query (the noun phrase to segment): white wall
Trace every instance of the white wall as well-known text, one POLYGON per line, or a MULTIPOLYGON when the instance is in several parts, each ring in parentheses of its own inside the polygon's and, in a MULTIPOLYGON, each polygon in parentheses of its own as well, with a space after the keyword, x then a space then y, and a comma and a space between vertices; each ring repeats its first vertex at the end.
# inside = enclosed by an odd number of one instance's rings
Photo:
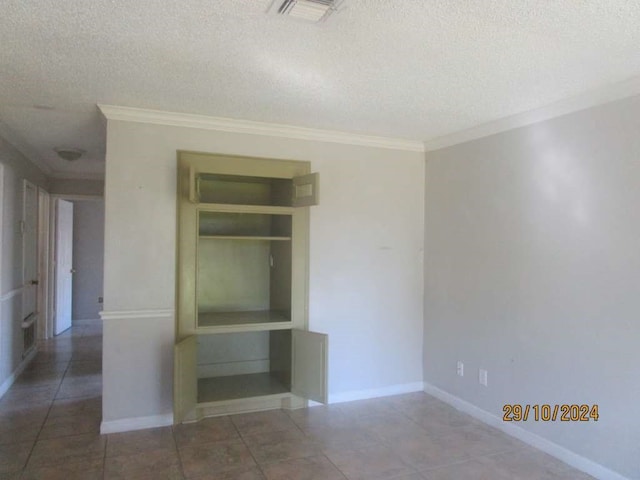
POLYGON ((243 134, 238 134, 108 120, 106 180, 105 311, 124 311, 104 323, 104 421, 133 417, 165 415, 172 412, 172 350, 174 330, 176 207, 176 150, 180 149, 312 161, 312 169, 321 173, 321 204, 311 210, 310 285, 310 329, 330 334, 329 377, 330 399, 336 400, 383 393, 393 389, 414 388, 422 382, 422 263, 424 204, 424 157, 422 153, 243 134))
POLYGON ((51 194, 74 195, 79 195, 104 196, 104 180, 74 179, 52 178, 50 181, 50 186, 49 190, 51 194))
POLYGON ((98 301, 98 297, 103 297, 103 267, 104 245, 104 200, 84 200, 74 201, 73 224, 73 267, 76 271, 73 277, 72 306, 72 321, 99 319, 99 312, 103 307, 98 301))
POLYGON ((22 237, 20 227, 23 205, 23 180, 26 179, 37 185, 47 187, 47 182, 44 174, 6 141, 0 137, 0 161, 4 166, 2 196, 0 218, 0 267, 0 396, 10 384, 12 375, 21 366, 23 342, 21 324, 22 316, 22 295, 23 289, 22 266, 22 237))
POLYGON ((425 381, 501 418, 503 404, 598 404, 601 416, 599 422, 526 422, 519 426, 630 478, 640 479, 640 321, 640 247, 640 96, 426 154, 426 232, 424 361, 425 381), (488 388, 478 385, 478 368, 488 368, 488 388), (465 361, 465 377, 456 377, 456 360, 465 361))

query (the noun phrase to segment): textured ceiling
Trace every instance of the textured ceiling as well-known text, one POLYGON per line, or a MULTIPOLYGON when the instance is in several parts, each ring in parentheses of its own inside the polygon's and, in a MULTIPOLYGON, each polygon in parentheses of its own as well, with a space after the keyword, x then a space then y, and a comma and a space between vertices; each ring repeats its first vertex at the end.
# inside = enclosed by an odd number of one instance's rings
POLYGON ((640 75, 640 2, 625 0, 345 0, 343 8, 324 23, 315 26, 266 13, 272 0, 65 0, 4 0, 0 1, 0 130, 30 148, 57 172, 99 173, 103 169, 104 129, 95 104, 100 103, 226 117, 421 140, 427 140, 532 109, 597 88, 640 75), (57 160, 52 150, 55 146, 75 146, 88 150, 85 158, 73 164, 57 160))

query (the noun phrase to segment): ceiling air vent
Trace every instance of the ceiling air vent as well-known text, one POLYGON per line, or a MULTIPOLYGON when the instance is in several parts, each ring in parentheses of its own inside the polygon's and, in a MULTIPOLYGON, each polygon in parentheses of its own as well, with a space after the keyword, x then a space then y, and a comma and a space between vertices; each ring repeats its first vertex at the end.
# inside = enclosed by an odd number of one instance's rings
POLYGON ((280 15, 284 15, 309 22, 317 23, 325 20, 337 7, 336 0, 278 0, 274 2, 273 10, 280 15))

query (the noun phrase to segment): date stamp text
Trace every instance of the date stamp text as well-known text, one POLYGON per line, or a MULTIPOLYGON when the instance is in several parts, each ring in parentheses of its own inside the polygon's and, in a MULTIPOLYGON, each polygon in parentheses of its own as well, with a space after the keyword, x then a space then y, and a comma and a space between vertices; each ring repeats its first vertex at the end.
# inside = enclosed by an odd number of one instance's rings
POLYGON ((526 421, 530 419, 535 421, 552 422, 558 421, 567 422, 579 422, 598 421, 599 415, 597 404, 590 405, 586 404, 557 404, 553 405, 545 404, 505 404, 503 407, 503 421, 508 422, 515 422, 526 421))

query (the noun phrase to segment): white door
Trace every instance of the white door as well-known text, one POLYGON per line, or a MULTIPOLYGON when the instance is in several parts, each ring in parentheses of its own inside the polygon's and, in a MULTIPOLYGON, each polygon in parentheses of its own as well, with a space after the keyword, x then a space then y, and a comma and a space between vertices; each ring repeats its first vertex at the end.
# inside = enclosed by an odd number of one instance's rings
POLYGON ((72 317, 71 313, 72 305, 72 276, 73 272, 72 259, 73 224, 73 203, 59 199, 56 202, 56 268, 55 281, 56 281, 54 334, 58 335, 71 327, 72 317))
POLYGON ((22 262, 23 284, 22 320, 22 327, 24 331, 24 345, 23 356, 35 345, 35 323, 37 319, 38 261, 38 239, 37 235, 38 217, 38 195, 36 186, 25 180, 23 186, 22 244, 23 249, 22 262))

